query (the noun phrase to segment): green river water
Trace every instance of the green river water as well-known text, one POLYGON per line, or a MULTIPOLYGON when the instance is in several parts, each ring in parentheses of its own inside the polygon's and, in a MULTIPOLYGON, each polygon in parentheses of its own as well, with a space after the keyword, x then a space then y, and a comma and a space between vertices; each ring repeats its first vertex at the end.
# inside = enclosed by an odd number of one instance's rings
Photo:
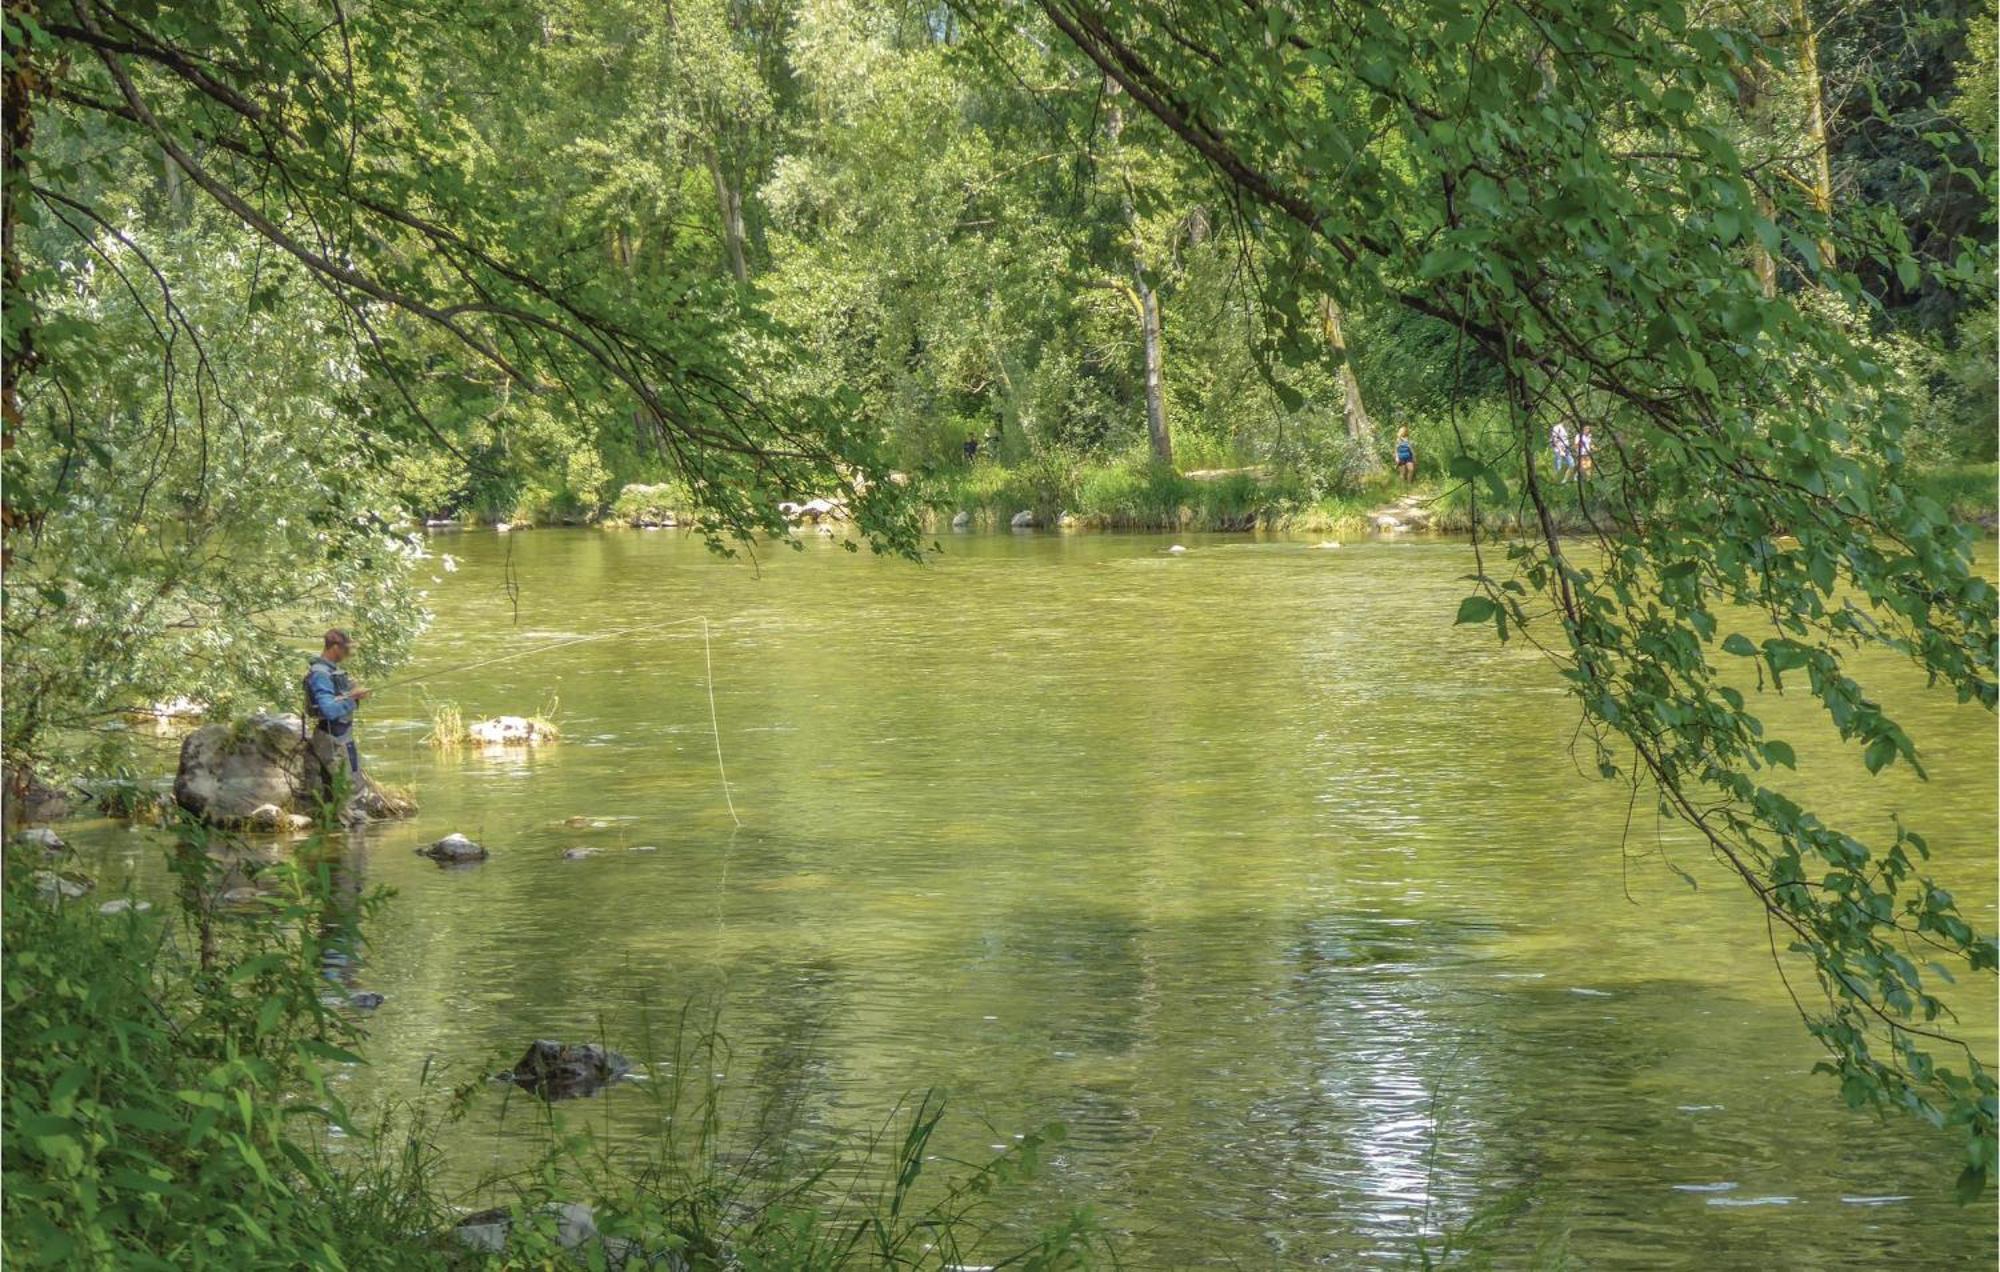
MULTIPOLYGON (((1276 539, 1138 535, 955 535, 925 567, 849 554, 823 541, 730 563, 671 533, 572 531, 438 536, 432 599, 438 617, 409 676, 616 627, 710 619, 715 707, 739 829, 718 780, 699 628, 683 622, 390 691, 369 705, 363 745, 378 776, 416 787, 422 815, 354 838, 344 868, 395 892, 350 980, 386 995, 356 1088, 411 1092, 428 1061, 459 1077, 508 1062, 532 1037, 597 1038, 634 1051, 643 1014, 664 1024, 685 1001, 714 1011, 734 1050, 728 1082, 788 1097, 802 1134, 876 1128, 900 1098, 935 1088, 950 1100, 938 1152, 974 1159, 1051 1120, 1068 1129, 1040 1178, 1009 1196, 1031 1223, 1081 1202, 1121 1234, 1130 1266, 1413 1266, 1418 1240, 1520 1198, 1529 1208, 1481 1239, 1499 1267, 1565 1252, 1572 1267, 1992 1268, 1994 1212, 1950 1201, 1956 1144, 1911 1124, 1847 1112, 1787 1000, 1749 897, 1641 804, 1622 848, 1629 795, 1570 752, 1578 712, 1535 653, 1450 624, 1471 562, 1462 542, 1360 542, 1333 551, 1276 539), (533 712, 553 690, 565 740, 538 751, 436 753, 420 744, 434 700, 477 714, 533 712), (494 848, 487 864, 444 871, 410 849, 456 829, 494 848), (1695 876, 1697 892, 1662 866, 1662 852, 1695 876)), ((1933 780, 1866 779, 1857 752, 1829 744, 1806 703, 1765 704, 1802 744, 1797 790, 1830 818, 1880 839, 1895 812, 1928 834, 1968 917, 1990 932, 1995 918, 1995 725, 1884 660, 1876 671, 1930 760, 1933 780)), ((513 1146, 495 1094, 453 1134, 466 1171, 504 1164, 513 1146)), ((109 866, 160 886, 150 837, 98 830, 109 866)), ((1969 987, 1964 1031, 1991 1060, 1996 1032, 1990 980, 1969 987)), ((573 1107, 615 1130, 645 1102, 624 1086, 573 1107)))

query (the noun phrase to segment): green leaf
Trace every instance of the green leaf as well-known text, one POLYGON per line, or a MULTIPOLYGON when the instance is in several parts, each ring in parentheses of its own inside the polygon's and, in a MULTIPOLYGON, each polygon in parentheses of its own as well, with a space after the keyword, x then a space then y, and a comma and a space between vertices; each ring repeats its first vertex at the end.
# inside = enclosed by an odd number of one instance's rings
POLYGON ((1898 750, 1894 737, 1888 734, 1881 734, 1871 740, 1864 753, 1864 763, 1871 774, 1878 773, 1893 761, 1898 750))
POLYGON ((1498 606, 1494 601, 1484 595, 1472 595, 1464 598, 1459 606, 1454 624, 1481 623, 1492 621, 1498 611, 1498 606))

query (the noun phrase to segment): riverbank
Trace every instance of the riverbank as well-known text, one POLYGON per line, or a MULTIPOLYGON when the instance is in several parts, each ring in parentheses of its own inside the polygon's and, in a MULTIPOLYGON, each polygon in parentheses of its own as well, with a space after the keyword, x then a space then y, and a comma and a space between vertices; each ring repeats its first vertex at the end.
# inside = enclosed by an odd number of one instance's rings
MULTIPOLYGON (((1006 528, 1025 510, 1037 526, 1121 530, 1242 531, 1256 529, 1351 536, 1384 531, 1472 532, 1475 514, 1487 529, 1514 530, 1523 525, 1519 503, 1498 507, 1465 482, 1433 475, 1406 485, 1387 470, 1345 491, 1315 494, 1297 477, 1252 467, 1182 473, 1147 464, 1126 462, 1087 467, 1063 475, 983 463, 932 480, 925 497, 935 522, 945 526, 964 513, 967 527, 1006 528)), ((2000 519, 1995 464, 1930 469, 1914 475, 1914 493, 1934 499, 1956 521, 1992 530, 2000 519)), ((1593 516, 1585 502, 1586 491, 1573 484, 1550 487, 1549 508, 1559 532, 1589 530, 1593 516)))
MULTIPOLYGON (((1433 474, 1406 486, 1387 470, 1339 492, 1314 491, 1302 477, 1257 466, 1184 472, 1128 460, 1089 465, 1006 465, 985 461, 917 478, 928 531, 1029 529, 1243 532, 1257 530, 1349 537, 1385 532, 1471 533, 1475 512, 1482 527, 1505 532, 1524 528, 1518 501, 1499 508, 1465 482, 1433 474)), ((517 511, 511 519, 478 518, 430 523, 432 527, 523 529, 551 525, 593 525, 664 528, 693 524, 693 504, 672 484, 630 485, 594 516, 540 519, 517 511)), ((1988 462, 1915 471, 1909 478, 1913 494, 1934 500, 1952 520, 1992 533, 2000 523, 2000 468, 1988 462)), ((1549 487, 1549 509, 1559 533, 1581 533, 1605 515, 1585 505, 1585 491, 1571 484, 1549 487)), ((809 500, 796 520, 805 526, 839 524, 845 516, 837 506, 809 500)))

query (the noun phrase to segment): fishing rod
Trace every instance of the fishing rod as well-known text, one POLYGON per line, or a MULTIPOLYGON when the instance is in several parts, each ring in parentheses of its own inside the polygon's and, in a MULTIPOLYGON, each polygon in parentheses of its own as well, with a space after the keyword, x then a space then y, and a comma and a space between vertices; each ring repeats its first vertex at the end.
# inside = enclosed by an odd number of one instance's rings
POLYGON ((705 614, 688 618, 650 623, 552 642, 415 677, 390 682, 376 689, 365 690, 370 694, 400 687, 407 687, 552 650, 639 633, 700 624, 703 644, 704 678, 718 773, 728 811, 734 824, 740 828, 743 824, 734 806, 733 796, 725 767, 715 701, 709 623, 705 614))
POLYGON ((365 691, 372 695, 396 688, 407 687, 552 650, 644 632, 702 623, 706 629, 706 618, 699 617, 644 624, 586 636, 573 637, 422 675, 396 680, 377 687, 365 687, 365 691))

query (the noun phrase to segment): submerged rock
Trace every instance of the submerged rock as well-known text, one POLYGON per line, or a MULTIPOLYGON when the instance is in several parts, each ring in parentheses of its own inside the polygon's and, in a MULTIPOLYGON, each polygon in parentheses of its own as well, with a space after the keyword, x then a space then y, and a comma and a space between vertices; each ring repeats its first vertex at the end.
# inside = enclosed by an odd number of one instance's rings
POLYGON ((452 833, 430 844, 417 847, 416 852, 442 864, 456 864, 483 861, 490 855, 487 849, 460 833, 452 833))
POLYGON ((381 993, 372 991, 358 991, 349 995, 347 1002, 348 1006, 361 1010, 372 1010, 380 1007, 385 1000, 381 993))
MULTIPOLYGON (((357 814, 362 820, 402 819, 412 816, 419 810, 417 804, 407 794, 387 788, 364 773, 361 787, 350 800, 347 811, 351 818, 357 814)), ((301 829, 311 824, 311 819, 295 816, 290 820, 294 829, 301 829)))
POLYGON ((272 831, 278 830, 287 814, 275 804, 266 803, 254 808, 244 819, 245 826, 251 830, 272 831))
POLYGON ((532 1043, 520 1061, 501 1077, 548 1100, 586 1096, 630 1073, 633 1067, 626 1058, 597 1044, 563 1044, 547 1040, 538 1040, 532 1043))
POLYGON ((572 847, 564 850, 562 855, 564 860, 582 860, 599 854, 600 850, 592 847, 572 847))
MULTIPOLYGON (((596 1226, 592 1209, 585 1204, 550 1201, 538 1207, 524 1208, 523 1221, 547 1232, 546 1220, 553 1218, 555 1243, 569 1256, 562 1266, 657 1269, 661 1272, 691 1272, 690 1254, 699 1257, 701 1267, 734 1267, 739 1265, 728 1249, 713 1238, 699 1234, 675 1239, 688 1242, 683 1248, 650 1250, 629 1239, 604 1235, 596 1226)), ((463 1246, 479 1254, 500 1255, 505 1266, 514 1266, 506 1257, 513 1239, 514 1214, 508 1207, 496 1207, 464 1216, 451 1228, 452 1236, 463 1246)))

